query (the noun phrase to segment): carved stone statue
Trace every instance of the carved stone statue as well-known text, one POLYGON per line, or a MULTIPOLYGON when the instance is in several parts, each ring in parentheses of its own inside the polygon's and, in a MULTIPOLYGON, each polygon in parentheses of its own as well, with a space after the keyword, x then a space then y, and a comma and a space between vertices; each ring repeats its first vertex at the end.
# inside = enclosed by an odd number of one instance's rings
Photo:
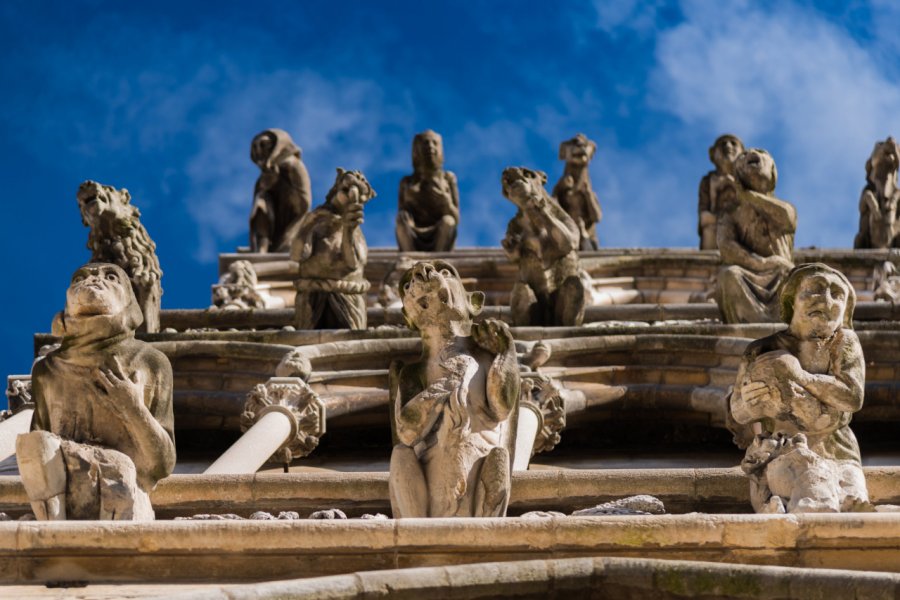
POLYGON ((870 510, 858 443, 849 426, 853 413, 862 408, 865 382, 865 364, 860 342, 851 327, 856 294, 847 278, 837 270, 820 263, 799 265, 786 278, 780 294, 781 317, 789 328, 749 344, 744 354, 730 400, 730 408, 735 422, 744 425, 752 424, 758 435, 748 449, 743 465, 751 480, 751 501, 756 512, 808 512, 870 510))
POLYGON ((723 265, 718 274, 716 301, 726 323, 775 322, 779 320, 778 286, 793 266, 793 245, 797 222, 796 210, 791 204, 774 196, 777 174, 775 163, 765 150, 751 149, 742 153, 735 162, 735 181, 720 188, 718 198, 720 210, 717 227, 717 241, 723 265))
POLYGON ((726 134, 719 137, 709 149, 709 158, 716 168, 705 175, 700 182, 698 212, 698 233, 700 237, 700 250, 713 250, 718 248, 717 241, 717 223, 719 212, 723 209, 718 195, 723 186, 730 186, 734 179, 734 163, 737 158, 744 150, 744 145, 738 137, 730 134, 726 134))
POLYGON ((126 273, 114 264, 92 263, 77 269, 67 292, 65 311, 56 316, 52 332, 64 338, 61 346, 33 365, 32 385, 35 408, 30 433, 20 435, 15 446, 21 478, 36 517, 41 520, 88 519, 152 520, 154 515, 148 494, 159 480, 171 474, 175 461, 172 402, 173 385, 171 365, 165 355, 133 336, 143 317, 126 273))
POLYGON ((212 285, 212 304, 209 310, 232 310, 274 308, 284 308, 284 300, 269 293, 269 285, 259 285, 257 274, 251 262, 244 260, 237 260, 230 264, 227 271, 220 278, 218 284, 212 285))
POLYGON ((597 250, 599 244, 596 232, 596 225, 602 218, 602 213, 597 197, 592 188, 589 170, 589 165, 596 151, 596 144, 580 133, 571 139, 561 143, 559 150, 559 159, 565 161, 564 173, 553 189, 552 195, 571 218, 575 221, 580 233, 579 250, 597 250))
POLYGON ((441 136, 433 131, 427 130, 416 135, 413 140, 412 155, 414 173, 401 179, 399 189, 398 212, 396 223, 396 233, 399 249, 404 252, 421 251, 448 252, 454 247, 459 219, 459 195, 456 176, 452 172, 443 170, 444 155, 441 136))
POLYGON ((421 334, 423 347, 422 360, 413 364, 392 363, 390 371, 390 394, 395 445, 391 456, 389 484, 393 517, 493 517, 505 515, 510 493, 511 458, 514 452, 520 377, 513 338, 507 326, 496 319, 473 324, 473 317, 480 312, 485 297, 481 292, 466 293, 454 267, 443 261, 418 263, 403 276, 400 287, 404 314, 410 326, 421 334))
POLYGON ((898 166, 900 166, 900 147, 892 137, 888 137, 885 141, 876 143, 872 153, 866 164, 866 175, 867 183, 863 190, 859 203, 860 217, 859 230, 854 241, 854 248, 892 248, 900 247, 900 224, 897 213, 900 194, 898 187, 898 166))
POLYGON ((85 181, 79 188, 77 196, 83 223, 90 228, 87 246, 92 252, 91 262, 102 262, 116 264, 127 273, 143 315, 143 322, 139 331, 159 332, 159 314, 162 291, 161 284, 162 273, 155 251, 156 247, 140 221, 140 211, 130 203, 131 197, 126 189, 118 189, 92 181, 85 181))
POLYGON ((520 209, 509 223, 502 245, 509 259, 519 265, 519 278, 512 291, 511 298, 512 319, 515 325, 576 326, 582 324, 589 286, 586 273, 579 266, 578 253, 580 234, 577 224, 545 190, 546 176, 543 172, 516 167, 504 169, 502 177, 502 193, 520 209))
POLYGON ((291 251, 291 259, 298 262, 298 279, 294 282, 297 290, 295 305, 295 326, 299 329, 365 329, 367 316, 365 298, 369 285, 363 273, 367 259, 367 245, 360 227, 363 221, 363 205, 377 195, 361 171, 347 171, 338 167, 336 181, 326 196, 325 203, 303 217, 291 251))
POLYGON ((252 251, 262 253, 288 251, 297 232, 300 220, 309 210, 311 205, 311 184, 307 170, 301 159, 301 151, 285 130, 272 128, 257 134, 251 142, 251 160, 262 170, 255 185, 252 211, 250 217, 250 246, 252 251))

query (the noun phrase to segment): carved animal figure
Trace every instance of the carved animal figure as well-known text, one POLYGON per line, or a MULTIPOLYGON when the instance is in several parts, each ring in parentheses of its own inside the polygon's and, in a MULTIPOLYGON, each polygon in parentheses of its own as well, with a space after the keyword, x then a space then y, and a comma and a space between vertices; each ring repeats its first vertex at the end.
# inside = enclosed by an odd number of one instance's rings
POLYGON ((167 357, 147 343, 134 339, 134 332, 143 318, 127 274, 114 264, 91 263, 76 270, 66 295, 66 308, 54 320, 53 333, 62 337, 62 344, 33 365, 32 381, 35 409, 30 432, 17 437, 16 453, 23 484, 38 520, 91 519, 152 520, 154 516, 148 495, 158 481, 171 473, 175 462, 172 402, 173 386, 172 371, 167 357))
POLYGON ((580 233, 579 250, 596 250, 599 246, 596 230, 596 226, 602 218, 602 213, 597 196, 593 191, 589 171, 589 165, 596 152, 596 143, 590 140, 583 134, 579 133, 571 139, 561 143, 559 150, 559 159, 565 161, 564 174, 553 188, 552 195, 571 218, 575 221, 580 233))
POLYGON ((423 347, 422 360, 411 364, 393 363, 390 370, 390 397, 395 442, 390 465, 390 494, 394 517, 485 517, 505 515, 510 491, 511 458, 514 452, 520 381, 519 368, 512 335, 504 323, 492 319, 473 324, 473 317, 480 312, 484 298, 481 292, 466 293, 455 269, 448 263, 438 260, 433 262, 420 262, 405 273, 400 286, 404 314, 410 326, 420 332, 423 347))
POLYGON ((326 197, 325 203, 303 217, 291 251, 291 259, 298 262, 298 279, 294 282, 297 292, 295 300, 295 326, 300 329, 324 329, 335 328, 366 329, 365 293, 370 285, 363 274, 367 259, 367 245, 360 226, 363 221, 363 205, 375 196, 375 192, 362 173, 338 168, 335 182, 326 197))
POLYGON ((518 167, 511 167, 504 170, 502 177, 502 193, 520 209, 509 223, 502 245, 510 260, 519 265, 519 277, 511 293, 512 318, 515 325, 577 326, 582 323, 590 285, 588 275, 579 267, 578 254, 580 235, 578 226, 554 198, 548 195, 544 187, 547 180, 545 173, 518 167))
POLYGON ((301 218, 309 211, 311 204, 311 184, 307 170, 301 159, 301 151, 285 130, 272 128, 257 134, 251 144, 251 160, 259 167, 261 172, 254 189, 254 196, 250 219, 250 245, 252 252, 288 252, 292 241, 296 236, 301 218))
POLYGON ((892 248, 900 247, 900 224, 898 220, 897 209, 900 202, 900 189, 898 189, 898 166, 900 166, 900 147, 892 137, 888 137, 885 141, 876 143, 872 153, 866 164, 866 175, 867 183, 862 192, 859 204, 860 217, 859 230, 854 241, 854 248, 892 248))
POLYGON ((154 332, 159 331, 159 314, 162 291, 161 284, 162 273, 155 251, 155 245, 140 221, 140 211, 131 202, 131 196, 126 189, 118 189, 92 181, 85 181, 79 188, 77 195, 83 224, 91 228, 87 245, 92 252, 91 262, 102 262, 116 264, 127 272, 143 316, 143 324, 139 331, 154 332))
POLYGON ((796 210, 791 204, 775 197, 773 193, 777 182, 777 170, 773 159, 765 150, 751 149, 742 153, 735 162, 735 180, 719 190, 720 211, 717 227, 717 241, 723 265, 718 274, 715 298, 726 323, 777 322, 779 318, 778 287, 793 266, 793 245, 797 222, 796 210))
POLYGON ((719 213, 722 209, 722 203, 719 199, 719 194, 723 187, 730 186, 734 179, 734 163, 737 158, 744 150, 744 145, 738 137, 730 134, 726 134, 719 137, 709 149, 709 158, 716 168, 705 175, 701 180, 698 193, 698 233, 700 237, 700 250, 717 249, 717 223, 719 213))
POLYGON ((416 135, 413 141, 412 156, 414 173, 401 179, 399 188, 398 211, 396 222, 396 233, 399 249, 404 252, 419 251, 448 252, 454 247, 459 219, 459 194, 456 176, 452 172, 443 170, 444 156, 441 136, 433 131, 427 130, 416 135))

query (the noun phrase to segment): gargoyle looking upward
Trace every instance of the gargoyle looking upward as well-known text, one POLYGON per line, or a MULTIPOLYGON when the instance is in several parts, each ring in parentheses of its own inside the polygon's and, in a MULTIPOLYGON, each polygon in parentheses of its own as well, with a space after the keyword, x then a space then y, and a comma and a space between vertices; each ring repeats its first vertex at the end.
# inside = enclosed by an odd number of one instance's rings
POLYGON ((289 252, 292 240, 296 237, 301 218, 309 211, 311 204, 311 185, 308 172, 301 158, 301 151, 286 131, 274 128, 258 133, 251 142, 251 159, 261 170, 255 186, 253 204, 250 219, 250 244, 252 252, 289 252))
POLYGON ((390 373, 392 422, 395 441, 390 467, 390 495, 394 517, 488 517, 505 515, 510 491, 511 458, 514 451, 520 381, 519 369, 512 335, 504 323, 492 319, 473 324, 473 317, 480 312, 484 297, 480 292, 467 294, 454 267, 443 261, 420 262, 406 272, 399 284, 404 314, 410 326, 421 334, 423 347, 422 360, 413 364, 392 363, 390 373))
POLYGON ((32 377, 34 412, 30 433, 20 435, 15 446, 22 481, 38 520, 88 519, 152 520, 154 516, 148 495, 158 481, 171 473, 175 462, 172 402, 173 384, 171 367, 166 356, 145 342, 134 339, 134 331, 143 319, 126 273, 115 264, 91 263, 76 270, 66 295, 66 308, 54 320, 53 333, 63 338, 62 345, 33 366, 32 377))
POLYGON ((416 135, 413 141, 412 157, 414 173, 401 179, 399 188, 398 211, 396 222, 396 235, 399 249, 404 252, 419 251, 448 252, 454 248, 459 220, 459 194, 456 176, 452 172, 443 170, 444 155, 441 135, 433 131, 427 130, 416 135))
POLYGON ((139 331, 159 332, 159 314, 162 291, 161 284, 162 273, 155 251, 156 246, 141 223, 139 209, 130 203, 131 197, 126 189, 117 190, 113 187, 92 181, 86 181, 79 187, 77 198, 83 222, 90 230, 87 246, 92 252, 91 262, 111 263, 123 268, 128 275, 143 316, 143 323, 139 331))
POLYGON ((512 320, 515 325, 577 326, 582 323, 587 302, 587 276, 579 267, 578 252, 580 237, 578 226, 554 198, 548 195, 544 187, 547 179, 543 172, 517 167, 511 167, 504 170, 502 177, 502 193, 520 209, 509 223, 502 245, 509 259, 519 265, 519 277, 511 293, 512 320))
POLYGON ((579 250, 596 250, 599 246, 595 225, 603 218, 597 196, 592 188, 589 170, 589 165, 596 151, 596 143, 580 133, 571 139, 561 143, 559 150, 559 159, 565 161, 564 173, 553 189, 552 195, 566 212, 575 222, 580 232, 579 250))
POLYGON ((866 175, 867 183, 863 190, 859 204, 860 217, 859 230, 854 241, 854 248, 893 248, 900 247, 900 224, 897 213, 900 202, 900 189, 898 189, 898 166, 900 166, 900 147, 892 137, 888 137, 885 141, 876 143, 871 155, 866 164, 866 175))

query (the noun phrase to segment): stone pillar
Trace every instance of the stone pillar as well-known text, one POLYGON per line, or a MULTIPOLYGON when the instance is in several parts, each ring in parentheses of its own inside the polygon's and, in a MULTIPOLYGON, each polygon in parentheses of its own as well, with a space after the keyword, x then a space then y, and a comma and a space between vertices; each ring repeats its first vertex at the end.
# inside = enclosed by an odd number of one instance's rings
POLYGON ((8 376, 6 394, 10 408, 0 416, 0 462, 15 454, 15 443, 18 435, 29 431, 34 409, 31 392, 31 383, 30 376, 18 375, 8 376))
POLYGON ((212 474, 230 474, 253 473, 271 459, 287 464, 296 458, 306 456, 314 450, 325 431, 326 410, 324 403, 312 389, 299 377, 272 377, 264 384, 259 384, 249 393, 241 419, 242 437, 204 472, 212 474))
POLYGON ((566 425, 565 402, 565 390, 551 378, 534 372, 522 373, 521 384, 521 391, 515 455, 513 459, 513 470, 527 470, 530 459, 534 454, 551 450, 560 442, 562 432, 566 425))

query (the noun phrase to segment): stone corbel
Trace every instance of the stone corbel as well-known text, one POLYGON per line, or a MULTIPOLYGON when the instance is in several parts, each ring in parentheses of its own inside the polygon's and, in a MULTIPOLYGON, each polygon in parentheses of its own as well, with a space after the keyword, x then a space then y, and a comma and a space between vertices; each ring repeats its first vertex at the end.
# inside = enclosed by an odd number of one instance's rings
POLYGON ((521 374, 521 385, 520 409, 527 409, 533 411, 538 418, 539 426, 532 450, 532 455, 552 450, 561 440, 561 432, 566 427, 565 391, 558 383, 548 376, 532 372, 521 374))
POLYGON ((326 431, 326 407, 320 397, 300 377, 272 377, 264 384, 258 384, 248 395, 241 418, 241 428, 244 433, 266 415, 275 412, 285 415, 291 423, 290 433, 285 442, 274 453, 269 459, 284 463, 309 455, 317 446, 320 438, 326 431))

